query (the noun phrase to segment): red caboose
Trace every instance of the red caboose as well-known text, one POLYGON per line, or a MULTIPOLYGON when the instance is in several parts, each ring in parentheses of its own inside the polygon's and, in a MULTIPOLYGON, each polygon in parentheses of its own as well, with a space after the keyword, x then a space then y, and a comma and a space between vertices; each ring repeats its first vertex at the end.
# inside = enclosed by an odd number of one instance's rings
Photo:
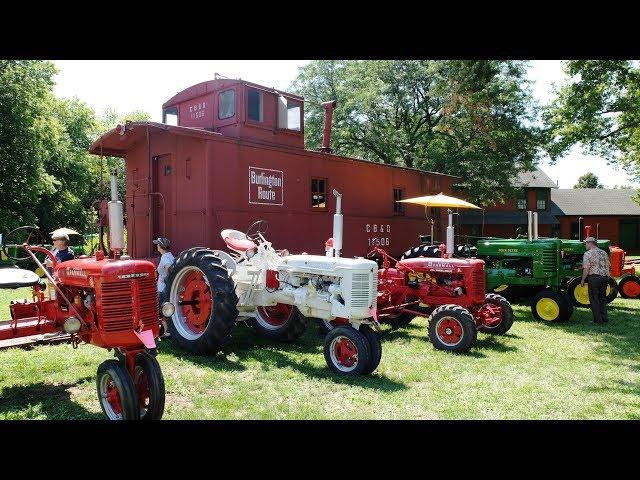
MULTIPOLYGON (((155 255, 151 239, 160 236, 170 237, 177 252, 196 245, 224 249, 219 233, 224 228, 244 229, 258 219, 268 220, 270 227, 269 236, 275 247, 324 255, 324 242, 331 233, 335 198, 331 193, 334 188, 344 195, 344 256, 363 255, 374 246, 381 246, 398 255, 414 242, 418 234, 429 230, 423 207, 400 204, 395 200, 440 192, 450 193, 454 177, 331 154, 329 135, 333 102, 325 103, 327 125, 321 152, 304 149, 304 99, 298 96, 239 80, 212 80, 192 86, 177 94, 163 105, 163 123, 131 122, 106 133, 91 146, 92 153, 126 158, 126 210, 129 253, 135 258, 149 258, 155 255)), ((445 212, 433 212, 436 239, 444 239, 445 212)))

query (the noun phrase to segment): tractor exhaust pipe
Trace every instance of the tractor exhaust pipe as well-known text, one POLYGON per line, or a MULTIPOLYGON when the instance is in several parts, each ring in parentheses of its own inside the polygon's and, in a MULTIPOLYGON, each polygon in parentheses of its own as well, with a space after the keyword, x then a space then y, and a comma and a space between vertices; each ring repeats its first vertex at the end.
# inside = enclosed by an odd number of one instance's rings
POLYGON ((533 212, 533 238, 534 240, 538 240, 538 212, 533 212))
POLYGON ((108 204, 109 222, 109 236, 110 248, 113 253, 117 255, 121 254, 124 249, 124 231, 123 208, 123 203, 118 200, 117 183, 117 171, 114 167, 111 174, 111 200, 108 204))
POLYGON ((533 237, 532 226, 532 216, 533 212, 531 211, 527 211, 528 221, 528 241, 531 242, 533 237))
POLYGON ((336 100, 332 100, 321 104, 325 111, 324 127, 323 132, 322 146, 319 150, 326 153, 332 153, 331 144, 331 137, 332 123, 333 111, 337 104, 336 100))
POLYGON ((448 225, 446 229, 446 251, 447 257, 452 257, 454 250, 454 235, 453 218, 453 214, 451 210, 452 209, 448 209, 448 225))
POLYGON ((340 257, 343 243, 343 216, 341 212, 341 200, 342 194, 334 189, 333 193, 336 198, 336 212, 333 218, 333 241, 334 257, 340 257))

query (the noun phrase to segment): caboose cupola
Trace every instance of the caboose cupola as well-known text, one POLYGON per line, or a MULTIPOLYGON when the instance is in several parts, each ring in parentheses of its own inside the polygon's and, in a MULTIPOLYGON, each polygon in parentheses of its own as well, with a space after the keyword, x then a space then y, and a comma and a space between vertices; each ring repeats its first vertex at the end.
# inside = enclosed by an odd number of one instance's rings
POLYGON ((199 128, 220 133, 226 136, 300 148, 304 148, 304 99, 296 95, 265 87, 247 81, 226 79, 216 79, 192 86, 175 95, 163 105, 163 123, 173 125, 199 128))

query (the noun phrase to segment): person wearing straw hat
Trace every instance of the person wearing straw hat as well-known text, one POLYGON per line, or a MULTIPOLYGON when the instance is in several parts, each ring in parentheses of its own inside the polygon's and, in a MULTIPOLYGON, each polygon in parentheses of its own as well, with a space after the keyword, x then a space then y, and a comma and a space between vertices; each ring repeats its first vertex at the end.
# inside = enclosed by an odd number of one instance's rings
MULTIPOLYGON (((58 262, 62 262, 74 259, 75 255, 73 251, 69 246, 69 242, 70 242, 68 234, 63 232, 58 231, 54 231, 52 234, 53 249, 52 252, 56 258, 58 262)), ((48 269, 51 270, 52 263, 48 256, 45 261, 45 264, 48 269)))
POLYGON ((605 251, 597 247, 597 240, 593 237, 588 237, 584 240, 586 248, 583 258, 583 272, 580 286, 584 286, 585 281, 587 281, 590 304, 593 316, 594 323, 600 324, 608 322, 606 295, 610 265, 609 257, 605 251))

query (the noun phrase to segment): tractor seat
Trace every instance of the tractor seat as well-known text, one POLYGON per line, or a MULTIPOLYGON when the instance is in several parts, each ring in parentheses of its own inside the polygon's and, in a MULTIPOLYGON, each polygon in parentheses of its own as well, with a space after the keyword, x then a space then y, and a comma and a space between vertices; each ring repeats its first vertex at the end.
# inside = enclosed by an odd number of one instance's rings
POLYGON ((240 231, 230 229, 226 229, 221 232, 221 236, 225 242, 228 248, 236 252, 240 253, 257 248, 255 243, 246 236, 246 234, 240 231))
POLYGON ((0 271, 0 289, 13 289, 31 286, 39 283, 40 279, 38 275, 32 271, 18 268, 2 268, 0 271))

